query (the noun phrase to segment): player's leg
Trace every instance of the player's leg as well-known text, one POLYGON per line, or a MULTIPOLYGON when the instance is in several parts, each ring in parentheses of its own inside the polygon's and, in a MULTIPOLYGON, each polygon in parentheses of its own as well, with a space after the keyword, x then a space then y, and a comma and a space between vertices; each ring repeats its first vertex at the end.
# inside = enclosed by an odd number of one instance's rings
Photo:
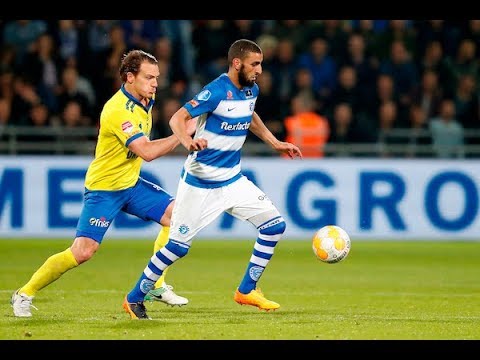
POLYGON ((103 197, 94 192, 87 192, 89 195, 85 197, 84 205, 77 226, 76 237, 72 245, 65 250, 50 256, 34 273, 28 282, 17 290, 13 295, 11 301, 15 316, 20 317, 30 317, 31 313, 30 309, 33 299, 40 290, 57 280, 66 272, 89 260, 97 250, 103 238, 105 233, 119 210, 112 197, 103 197), (97 219, 92 222, 91 219, 97 219))
MULTIPOLYGON (((173 291, 173 287, 165 282, 165 279, 168 268, 168 266, 163 272, 160 278, 156 282, 153 289, 149 291, 145 297, 145 301, 159 301, 171 306, 182 306, 188 304, 188 299, 178 295, 173 291)), ((169 239, 170 222, 172 210, 174 205, 174 200, 168 206, 164 214, 161 219, 162 228, 157 237, 154 243, 154 249, 153 254, 157 253, 168 241, 169 239)))
MULTIPOLYGON (((154 247, 153 254, 154 254, 160 250, 167 243, 169 239, 169 236, 170 226, 162 226, 162 228, 157 237, 154 243, 154 247)), ((159 280, 155 283, 154 290, 163 286, 165 281, 165 278, 168 268, 166 268, 163 273, 159 280)))
MULTIPOLYGON (((140 178, 135 187, 130 200, 122 210, 136 216, 144 220, 152 220, 162 225, 163 227, 157 238, 155 246, 160 245, 161 242, 167 242, 172 211, 174 204, 174 198, 160 186, 140 178)), ((139 281, 136 285, 126 296, 123 303, 123 307, 126 312, 130 314, 132 319, 149 319, 143 304, 146 295, 154 288, 154 284, 163 280, 155 275, 151 278, 142 272, 141 278, 147 281, 139 281), (134 312, 138 307, 140 316, 134 312)), ((157 291, 166 290, 155 299, 166 303, 170 305, 184 305, 188 303, 188 299, 179 296, 174 293, 172 287, 166 286, 157 291)), ((155 257, 155 253, 150 260, 150 263, 155 257)), ((148 300, 152 300, 151 296, 148 300)))
POLYGON ((210 191, 218 189, 202 189, 193 187, 180 180, 172 216, 172 223, 170 229, 170 240, 155 254, 151 258, 134 287, 127 295, 126 300, 129 303, 143 304, 145 295, 153 288, 155 283, 161 276, 166 268, 187 254, 191 244, 191 240, 196 234, 201 229, 216 218, 224 209, 212 211, 212 206, 217 207, 222 204, 220 199, 215 200, 213 196, 208 198, 210 191), (201 215, 206 211, 212 216, 207 219, 201 215), (204 206, 208 203, 208 207, 204 206))
POLYGON ((262 292, 257 288, 257 284, 266 267, 273 256, 275 247, 280 239, 286 228, 285 221, 272 203, 262 191, 246 178, 242 178, 232 185, 232 194, 241 194, 241 196, 232 200, 235 205, 228 212, 234 216, 244 220, 247 220, 257 228, 258 234, 247 268, 240 284, 234 295, 234 299, 237 303, 255 306, 261 309, 268 310, 275 310, 281 306, 277 303, 266 299, 262 292))

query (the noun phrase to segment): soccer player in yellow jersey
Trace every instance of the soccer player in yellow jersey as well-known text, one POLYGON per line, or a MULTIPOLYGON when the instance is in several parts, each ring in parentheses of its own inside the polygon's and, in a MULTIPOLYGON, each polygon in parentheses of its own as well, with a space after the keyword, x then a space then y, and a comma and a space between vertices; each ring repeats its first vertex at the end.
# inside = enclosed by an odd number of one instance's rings
MULTIPOLYGON (((100 116, 100 125, 95 155, 86 172, 83 208, 80 215, 73 244, 65 250, 49 257, 27 282, 12 295, 11 304, 16 317, 31 317, 32 300, 38 291, 60 278, 62 274, 90 259, 98 249, 109 226, 120 211, 134 215, 144 220, 153 220, 163 226, 155 243, 154 252, 168 241, 170 221, 174 202, 174 198, 159 186, 140 178, 140 172, 143 161, 151 161, 172 151, 180 143, 175 134, 163 139, 149 140, 152 123, 152 109, 158 84, 159 69, 157 59, 150 54, 141 50, 133 50, 123 56, 119 70, 123 83, 120 89, 106 102, 100 116)), ((188 300, 173 293, 171 286, 164 284, 164 279, 158 279, 150 299, 159 300, 171 305, 185 305, 188 300)), ((129 312, 132 318, 148 319, 143 301, 141 305, 129 307, 129 312)), ((195 130, 196 120, 189 123, 189 133, 193 134, 195 130)))

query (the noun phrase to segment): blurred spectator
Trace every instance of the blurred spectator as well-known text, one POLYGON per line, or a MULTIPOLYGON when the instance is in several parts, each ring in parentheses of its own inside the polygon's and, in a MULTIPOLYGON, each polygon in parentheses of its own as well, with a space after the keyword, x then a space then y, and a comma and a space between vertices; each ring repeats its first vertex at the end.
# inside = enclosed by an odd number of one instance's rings
POLYGON ((59 72, 62 71, 64 63, 58 53, 52 36, 46 33, 39 36, 35 43, 32 51, 25 56, 24 63, 22 67, 24 73, 36 88, 40 96, 43 103, 47 105, 50 111, 57 111, 57 100, 55 94, 56 89, 59 84, 59 72))
MULTIPOLYGON (((295 81, 294 85, 292 89, 291 97, 293 97, 300 93, 308 93, 315 100, 315 104, 314 111, 321 113, 324 108, 323 104, 321 103, 317 93, 315 93, 312 86, 313 82, 313 77, 309 69, 303 68, 298 68, 295 74, 295 81)), ((287 110, 290 111, 290 109, 287 110)))
POLYGON ((429 119, 429 128, 431 132, 434 152, 435 156, 442 158, 456 158, 465 156, 463 148, 464 142, 464 130, 462 124, 456 120, 455 105, 451 99, 444 99, 441 104, 439 116, 429 119))
POLYGON ((428 128, 428 117, 424 108, 419 104, 412 104, 409 109, 408 116, 410 124, 410 131, 407 138, 408 143, 405 154, 406 157, 428 157, 430 154, 427 147, 431 145, 431 137, 427 130, 428 128))
POLYGON ((286 137, 285 141, 296 144, 302 152, 304 157, 324 157, 324 147, 328 140, 330 133, 330 129, 328 119, 314 112, 315 101, 309 94, 300 93, 293 97, 291 107, 292 111, 292 115, 285 118, 284 122, 286 131, 286 137))
POLYGON ((95 54, 99 54, 105 51, 109 48, 110 44, 110 39, 109 34, 110 30, 116 22, 113 20, 92 20, 88 28, 88 42, 90 51, 95 54))
POLYGON ((348 36, 349 35, 344 29, 344 20, 312 20, 307 22, 305 35, 310 44, 312 42, 317 38, 325 39, 328 45, 328 55, 333 58, 335 62, 339 62, 346 56, 346 47, 348 36))
POLYGON ((39 36, 47 31, 47 25, 45 21, 41 20, 13 20, 5 24, 3 35, 3 40, 5 44, 8 44, 13 46, 15 50, 15 59, 17 64, 21 64, 23 62, 25 54, 31 51, 34 43, 39 36))
POLYGON ((20 134, 17 139, 23 142, 34 142, 42 144, 42 145, 34 151, 27 149, 18 152, 22 154, 55 154, 55 147, 56 135, 44 132, 41 130, 47 130, 50 125, 50 113, 48 108, 45 104, 39 103, 31 108, 25 125, 30 126, 39 130, 36 133, 20 134))
POLYGON ((14 46, 10 44, 3 44, 3 46, 0 46, 0 73, 8 72, 12 72, 17 70, 16 59, 16 54, 14 46))
POLYGON ((462 30, 461 28, 462 33, 460 37, 459 38, 472 40, 475 44, 476 50, 476 55, 475 53, 476 58, 480 58, 480 20, 467 20, 465 26, 462 30))
POLYGON ((420 20, 416 22, 415 27, 417 29, 416 42, 416 51, 419 58, 423 57, 425 49, 426 49, 429 43, 438 42, 443 50, 445 56, 454 56, 458 44, 459 36, 459 29, 456 29, 448 25, 445 20, 420 20))
POLYGON ((311 43, 309 51, 300 54, 298 60, 297 65, 298 67, 307 68, 312 73, 313 79, 312 87, 322 101, 330 96, 336 85, 337 70, 337 66, 333 58, 329 55, 328 42, 323 38, 314 38, 311 43))
POLYGON ((376 82, 376 86, 375 93, 371 96, 367 98, 367 102, 365 104, 365 114, 368 118, 372 119, 371 121, 372 125, 377 123, 373 120, 378 117, 378 110, 380 106, 384 103, 389 101, 393 101, 399 105, 399 100, 395 90, 394 81, 392 76, 388 74, 380 74, 377 78, 376 82))
POLYGON ((11 124, 11 104, 9 100, 5 98, 0 98, 0 128, 2 128, 11 124))
POLYGON ((355 113, 361 112, 362 108, 361 104, 363 99, 360 90, 357 86, 357 76, 356 72, 354 68, 350 66, 344 66, 339 70, 338 77, 338 85, 334 90, 327 103, 326 109, 327 113, 331 113, 331 112, 336 105, 340 103, 348 103, 355 113))
POLYGON ((181 72, 185 75, 186 79, 192 78, 195 74, 195 51, 192 40, 192 29, 193 31, 192 21, 188 20, 159 20, 160 36, 165 36, 169 38, 172 45, 173 53, 174 53, 173 57, 181 68, 181 72))
POLYGON ((379 72, 382 74, 386 74, 391 75, 394 81, 395 91, 399 98, 400 103, 404 106, 409 106, 409 95, 414 89, 419 79, 417 69, 413 60, 403 41, 399 40, 393 40, 390 51, 390 57, 389 57, 381 62, 379 72))
POLYGON ((277 40, 289 39, 294 45, 293 49, 294 53, 300 53, 308 50, 309 45, 308 40, 306 37, 306 26, 305 21, 301 20, 276 20, 274 25, 269 34, 273 35, 277 40))
POLYGON ((374 52, 379 58, 380 62, 384 61, 391 56, 392 49, 394 42, 402 42, 406 52, 412 56, 416 56, 415 49, 415 34, 412 20, 389 20, 387 29, 379 34, 375 40, 374 52))
POLYGON ((289 38, 284 38, 279 40, 277 48, 277 53, 271 64, 270 69, 273 79, 273 83, 274 89, 280 100, 279 106, 283 109, 289 109, 295 81, 295 76, 297 68, 294 47, 294 43, 289 38))
POLYGON ((460 76, 456 90, 452 97, 455 105, 456 119, 461 123, 464 128, 480 128, 480 121, 479 114, 480 104, 478 96, 476 79, 470 74, 465 74, 460 76))
POLYGON ((126 43, 128 48, 135 48, 142 49, 146 51, 151 52, 155 41, 159 36, 159 29, 158 20, 120 20, 119 23, 123 30, 125 38, 126 43))
POLYGON ((235 38, 242 38, 254 40, 258 38, 262 34, 263 30, 262 25, 262 20, 253 20, 232 20, 229 24, 229 30, 231 34, 232 39, 235 38))
MULTIPOLYGON (((353 27, 355 33, 359 34, 363 37, 365 44, 365 52, 371 57, 373 65, 377 68, 380 62, 379 56, 376 51, 377 42, 380 35, 383 30, 376 30, 375 27, 377 20, 358 20, 358 25, 353 27)), ((386 21, 386 25, 388 25, 388 20, 383 20, 386 21)))
POLYGON ((74 101, 81 106, 82 113, 90 117, 93 115, 93 109, 91 99, 94 99, 93 89, 90 83, 85 78, 82 84, 77 69, 73 67, 68 67, 63 70, 61 83, 59 87, 59 91, 57 96, 58 100, 58 112, 64 112, 67 105, 70 101, 74 101))
POLYGON ((378 66, 378 61, 369 53, 367 49, 364 35, 359 33, 352 33, 347 40, 347 48, 345 56, 339 63, 339 67, 350 66, 354 68, 356 72, 357 84, 360 89, 362 89, 363 97, 367 96, 375 91, 375 80, 377 76, 378 66))
POLYGON ((197 67, 197 71, 199 71, 202 76, 201 82, 204 84, 212 80, 227 70, 228 65, 227 60, 224 55, 228 50, 229 45, 232 41, 231 34, 228 30, 228 23, 224 20, 206 20, 205 24, 199 24, 193 31, 192 38, 193 44, 195 44, 197 67))
POLYGON ((369 135, 364 133, 366 128, 360 126, 355 116, 349 103, 341 103, 336 104, 334 108, 330 123, 331 131, 328 143, 331 144, 335 144, 337 151, 334 156, 350 156, 352 154, 348 145, 354 143, 362 143, 367 142, 369 135))
POLYGON ((271 69, 272 63, 276 55, 278 43, 278 39, 273 35, 263 34, 256 39, 257 44, 259 45, 262 50, 263 54, 263 60, 262 65, 263 69, 271 69))
POLYGON ((463 39, 460 43, 455 57, 453 58, 448 57, 446 60, 446 65, 448 70, 449 78, 448 82, 446 84, 446 92, 450 94, 454 92, 458 85, 458 82, 461 76, 465 74, 470 74, 476 79, 480 79, 480 64, 476 56, 476 51, 477 51, 475 43, 469 39, 463 39))
MULTIPOLYGON (((11 104, 9 100, 5 98, 0 98, 0 142, 5 143, 8 141, 8 137, 5 133, 6 128, 10 125, 11 121, 11 104)), ((4 153, 3 151, 0 153, 4 153)))
POLYGON ((423 109, 428 118, 438 115, 439 107, 441 101, 443 97, 443 92, 439 82, 438 74, 433 70, 427 69, 423 74, 421 78, 421 82, 417 84, 410 95, 410 103, 414 104, 418 104, 423 109))
POLYGON ((166 77, 168 84, 181 80, 186 82, 186 75, 183 70, 181 66, 181 62, 174 58, 174 55, 171 41, 168 37, 162 36, 164 37, 160 37, 154 41, 152 54, 155 56, 158 61, 162 61, 166 63, 168 72, 162 75, 166 77))
POLYGON ((11 104, 12 112, 12 125, 24 125, 26 121, 31 108, 35 105, 41 102, 41 98, 37 92, 31 81, 26 78, 21 76, 14 77, 13 89, 14 87, 14 93, 11 104))
MULTIPOLYGON (((258 114, 262 114, 262 120, 272 133, 279 139, 283 141, 285 138, 285 130, 283 120, 284 117, 280 107, 280 100, 273 87, 273 78, 271 72, 264 69, 257 81, 260 90, 260 94, 257 99, 255 106, 255 110, 258 114)), ((248 132, 248 138, 255 142, 262 142, 252 132, 248 132)))
POLYGON ((450 81, 449 77, 448 70, 444 55, 442 46, 439 41, 433 41, 426 44, 426 47, 423 56, 418 58, 417 57, 416 66, 420 75, 424 74, 427 71, 433 71, 438 74, 439 87, 445 88, 447 81, 450 81))
POLYGON ((125 40, 123 28, 115 23, 110 25, 108 35, 108 46, 96 55, 97 59, 97 68, 100 70, 94 74, 96 75, 91 77, 96 96, 96 107, 95 114, 99 114, 104 103, 120 88, 121 84, 120 77, 118 71, 122 57, 129 50, 125 40))
POLYGON ((381 104, 378 110, 378 118, 377 122, 378 126, 378 135, 377 146, 379 150, 379 156, 384 157, 392 157, 402 153, 403 149, 394 149, 391 145, 393 146, 406 143, 406 139, 404 136, 400 136, 393 130, 401 127, 398 117, 398 105, 393 101, 388 101, 381 104))
POLYGON ((4 98, 11 102, 14 96, 14 80, 15 76, 13 71, 9 70, 5 70, 0 72, 0 98, 4 98))

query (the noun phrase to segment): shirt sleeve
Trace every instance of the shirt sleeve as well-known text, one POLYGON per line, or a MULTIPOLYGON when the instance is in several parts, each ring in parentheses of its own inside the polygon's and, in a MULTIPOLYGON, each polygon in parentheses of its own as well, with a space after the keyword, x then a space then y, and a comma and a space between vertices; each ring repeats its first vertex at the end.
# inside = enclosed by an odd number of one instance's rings
POLYGON ((191 114, 192 118, 203 114, 213 112, 217 107, 222 97, 221 94, 217 87, 207 85, 197 94, 189 101, 183 107, 191 114))

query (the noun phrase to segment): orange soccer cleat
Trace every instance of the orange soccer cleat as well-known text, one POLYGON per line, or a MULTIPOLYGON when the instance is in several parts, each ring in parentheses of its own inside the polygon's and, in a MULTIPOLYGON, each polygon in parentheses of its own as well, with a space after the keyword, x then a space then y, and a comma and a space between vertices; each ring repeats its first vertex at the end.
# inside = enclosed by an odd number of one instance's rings
POLYGON ((281 305, 271 300, 266 299, 260 289, 253 289, 250 293, 246 294, 240 293, 238 289, 235 292, 234 299, 238 304, 243 305, 249 305, 258 307, 261 310, 266 310, 266 311, 278 309, 281 305))

